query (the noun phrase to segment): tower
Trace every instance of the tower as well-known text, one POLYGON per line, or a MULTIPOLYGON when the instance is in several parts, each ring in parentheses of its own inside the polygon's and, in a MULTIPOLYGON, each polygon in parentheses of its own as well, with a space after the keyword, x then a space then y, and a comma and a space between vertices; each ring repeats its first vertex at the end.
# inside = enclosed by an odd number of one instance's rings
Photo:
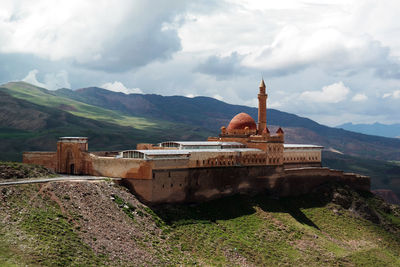
POLYGON ((259 86, 259 90, 258 99, 259 103, 258 108, 258 117, 257 134, 262 134, 263 131, 266 127, 266 103, 268 95, 266 93, 266 88, 263 78, 259 86))

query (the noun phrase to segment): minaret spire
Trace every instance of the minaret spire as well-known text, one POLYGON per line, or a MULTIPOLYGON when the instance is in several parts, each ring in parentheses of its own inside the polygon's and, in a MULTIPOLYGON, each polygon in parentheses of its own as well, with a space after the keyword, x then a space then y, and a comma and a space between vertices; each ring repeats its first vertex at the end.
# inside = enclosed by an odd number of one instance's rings
POLYGON ((267 109, 266 103, 268 95, 266 93, 266 88, 265 83, 263 77, 262 79, 259 86, 259 91, 258 98, 259 102, 258 109, 258 127, 257 132, 258 134, 262 134, 263 131, 266 127, 266 107, 267 109))

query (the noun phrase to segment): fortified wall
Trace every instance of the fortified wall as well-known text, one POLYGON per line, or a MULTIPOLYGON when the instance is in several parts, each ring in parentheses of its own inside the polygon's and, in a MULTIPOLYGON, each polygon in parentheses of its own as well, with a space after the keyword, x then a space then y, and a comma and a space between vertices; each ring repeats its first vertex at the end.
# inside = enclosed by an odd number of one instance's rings
POLYGON ((90 175, 122 178, 121 182, 145 202, 152 203, 198 202, 233 194, 265 192, 275 196, 291 196, 309 193, 324 183, 333 182, 345 184, 357 190, 370 190, 370 178, 321 167, 321 146, 304 144, 284 144, 284 130, 280 128, 273 134, 268 130, 266 116, 266 103, 267 97, 265 83, 261 80, 258 97, 259 101, 258 124, 247 113, 240 113, 233 118, 227 127, 223 126, 218 137, 209 137, 207 141, 169 141, 156 144, 138 144, 136 150, 93 152, 88 152, 88 139, 84 137, 61 137, 57 143, 57 152, 24 152, 22 162, 42 165, 59 173, 75 175, 90 175))
POLYGON ((264 192, 276 196, 291 196, 309 193, 320 185, 329 182, 336 182, 348 185, 357 190, 370 190, 370 178, 321 167, 316 157, 320 148, 311 148, 307 146, 294 153, 291 145, 287 155, 305 154, 304 150, 310 150, 309 157, 295 157, 303 162, 278 164, 267 164, 269 157, 265 156, 264 152, 258 149, 244 148, 243 144, 234 142, 179 142, 184 144, 182 148, 166 147, 178 142, 169 142, 161 143, 157 149, 122 151, 118 153, 112 152, 88 152, 87 138, 77 137, 65 137, 59 139, 56 152, 25 152, 22 160, 26 163, 40 164, 59 173, 83 175, 90 175, 121 178, 121 184, 127 187, 146 203, 199 202, 238 193, 251 193, 264 192), (193 148, 193 146, 204 147, 207 144, 207 149, 193 148), (222 148, 225 144, 229 148, 222 148), (219 146, 219 150, 212 147, 219 146))

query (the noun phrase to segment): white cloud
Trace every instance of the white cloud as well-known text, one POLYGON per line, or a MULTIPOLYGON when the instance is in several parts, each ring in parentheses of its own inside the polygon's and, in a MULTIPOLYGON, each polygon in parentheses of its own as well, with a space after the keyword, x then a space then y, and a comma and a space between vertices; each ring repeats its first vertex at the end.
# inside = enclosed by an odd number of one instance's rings
POLYGON ((128 88, 122 83, 118 81, 114 81, 113 83, 106 83, 100 86, 102 88, 112 91, 117 92, 121 92, 125 94, 143 94, 142 90, 139 88, 128 88))
POLYGON ((197 96, 198 95, 193 94, 189 93, 191 94, 187 94, 186 97, 191 98, 193 98, 197 96))
POLYGON ((223 101, 224 98, 220 95, 218 94, 216 94, 212 96, 214 98, 218 100, 223 101))
POLYGON ((390 93, 386 93, 381 97, 385 99, 386 98, 390 98, 388 97, 395 99, 400 99, 400 90, 396 90, 390 93))
POLYGON ((351 90, 342 83, 344 82, 340 82, 325 86, 324 86, 321 91, 306 91, 302 93, 301 92, 300 99, 311 102, 324 103, 337 103, 342 101, 346 99, 347 96, 350 91, 351 90))
POLYGON ((57 73, 47 73, 44 78, 44 83, 38 81, 37 78, 37 74, 40 72, 36 69, 34 69, 29 72, 26 77, 25 77, 21 80, 36 86, 44 88, 50 90, 54 90, 62 88, 71 88, 71 86, 68 80, 68 73, 65 71, 61 71, 57 73))
POLYGON ((22 81, 26 82, 39 87, 46 88, 46 86, 45 84, 38 81, 36 75, 37 75, 39 71, 36 69, 34 69, 29 72, 26 77, 23 78, 22 81))
POLYGON ((186 1, 179 0, 159 1, 155 4, 147 1, 120 0, 116 1, 53 1, 49 0, 25 1, 9 1, 5 0, 0 3, 0 53, 21 53, 32 54, 51 60, 71 60, 76 64, 87 68, 114 71, 118 72, 145 65, 154 60, 164 60, 180 49, 180 41, 173 23, 177 15, 184 12, 187 5, 186 1))
POLYGON ((362 102, 367 100, 369 98, 364 94, 361 93, 354 95, 352 99, 353 102, 362 102))
POLYGON ((70 89, 71 87, 70 83, 69 82, 68 72, 66 71, 61 71, 57 73, 50 73, 46 74, 44 79, 45 79, 46 88, 50 90, 54 90, 62 88, 66 88, 70 89))

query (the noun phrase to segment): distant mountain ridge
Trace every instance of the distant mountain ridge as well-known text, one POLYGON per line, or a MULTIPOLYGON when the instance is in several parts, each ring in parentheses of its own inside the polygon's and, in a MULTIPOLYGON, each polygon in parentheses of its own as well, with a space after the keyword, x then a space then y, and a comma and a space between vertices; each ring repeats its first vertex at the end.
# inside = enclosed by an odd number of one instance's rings
POLYGON ((340 125, 336 126, 336 128, 341 128, 347 130, 365 134, 374 135, 393 138, 400 138, 400 124, 382 124, 377 122, 372 124, 354 124, 350 122, 351 123, 347 123, 340 125))
MULTIPOLYGON (((169 121, 177 123, 181 123, 207 129, 213 132, 217 135, 221 126, 227 126, 234 115, 244 111, 257 120, 257 108, 230 104, 208 97, 197 97, 191 98, 180 96, 165 96, 150 94, 132 94, 128 95, 94 87, 75 90, 63 89, 51 92, 58 96, 66 97, 89 104, 121 112, 128 115, 169 121)), ((272 130, 276 130, 276 126, 284 127, 286 143, 312 143, 322 145, 328 148, 332 148, 347 154, 386 160, 400 160, 400 140, 362 134, 325 126, 309 119, 277 110, 267 108, 267 123, 272 130)))

